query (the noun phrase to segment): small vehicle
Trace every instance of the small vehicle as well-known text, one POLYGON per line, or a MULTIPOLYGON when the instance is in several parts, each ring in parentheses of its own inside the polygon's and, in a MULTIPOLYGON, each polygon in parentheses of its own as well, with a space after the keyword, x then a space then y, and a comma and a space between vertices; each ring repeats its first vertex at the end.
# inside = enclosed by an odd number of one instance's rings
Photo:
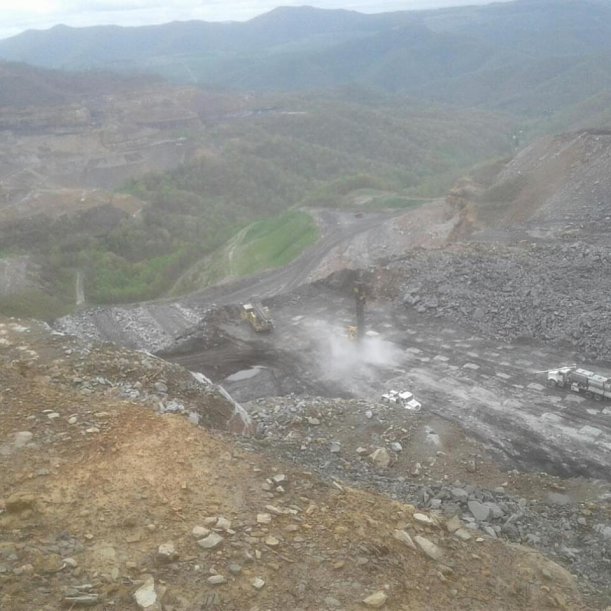
POLYGON ((402 391, 390 390, 389 392, 382 395, 382 400, 388 403, 397 404, 411 411, 419 412, 422 407, 421 403, 415 399, 413 393, 406 391, 402 391))

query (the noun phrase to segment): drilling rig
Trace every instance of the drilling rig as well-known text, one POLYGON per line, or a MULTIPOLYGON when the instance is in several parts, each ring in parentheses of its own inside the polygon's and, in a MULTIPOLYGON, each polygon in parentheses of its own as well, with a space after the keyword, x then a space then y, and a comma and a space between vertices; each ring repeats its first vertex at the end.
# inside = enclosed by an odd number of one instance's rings
POLYGON ((356 325, 346 327, 346 333, 349 339, 355 341, 361 341, 365 334, 365 322, 364 318, 365 312, 365 306, 367 299, 367 286, 360 273, 359 272, 353 284, 353 294, 355 299, 356 317, 356 325))

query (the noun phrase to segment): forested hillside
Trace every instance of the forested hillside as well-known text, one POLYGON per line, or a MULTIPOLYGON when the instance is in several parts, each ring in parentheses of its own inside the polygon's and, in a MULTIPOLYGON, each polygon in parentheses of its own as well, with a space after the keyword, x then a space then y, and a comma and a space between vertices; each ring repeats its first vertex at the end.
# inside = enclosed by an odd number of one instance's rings
POLYGON ((175 81, 254 90, 320 89, 356 84, 428 100, 507 111, 536 118, 549 117, 609 90, 611 86, 611 4, 606 0, 519 0, 482 6, 366 15, 351 11, 315 9, 310 7, 283 7, 244 23, 177 22, 164 25, 129 28, 113 26, 75 29, 60 25, 47 31, 30 31, 0 42, 0 57, 56 68, 75 69, 103 68, 130 72, 147 70, 175 81))

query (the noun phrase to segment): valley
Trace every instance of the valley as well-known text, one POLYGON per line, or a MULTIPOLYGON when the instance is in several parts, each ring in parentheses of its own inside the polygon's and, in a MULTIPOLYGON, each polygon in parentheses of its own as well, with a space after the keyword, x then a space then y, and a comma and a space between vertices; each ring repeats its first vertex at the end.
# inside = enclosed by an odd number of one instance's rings
POLYGON ((611 609, 611 401, 585 387, 550 384, 547 373, 562 366, 585 368, 611 380, 611 248, 610 11, 607 0, 520 0, 484 5, 368 15, 350 11, 285 6, 244 23, 177 22, 156 26, 75 28, 60 26, 0 40, 0 117, 0 610, 104 609, 158 611, 274 611, 611 609))

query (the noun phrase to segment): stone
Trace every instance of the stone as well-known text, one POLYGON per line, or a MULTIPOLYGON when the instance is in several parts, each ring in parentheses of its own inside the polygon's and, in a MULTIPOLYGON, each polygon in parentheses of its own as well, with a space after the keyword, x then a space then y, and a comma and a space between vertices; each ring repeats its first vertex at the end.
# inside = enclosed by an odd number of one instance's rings
POLYGON ((208 576, 207 582, 211 585, 221 585, 226 583, 227 582, 226 578, 222 575, 213 575, 209 577, 208 576))
POLYGON ((504 512, 499 505, 493 502, 488 502, 484 504, 490 509, 491 518, 495 519, 499 519, 504 517, 504 512))
POLYGON ((330 445, 330 452, 336 454, 341 452, 341 444, 338 442, 332 442, 330 445))
POLYGON ((370 608, 381 608, 387 603, 388 597, 386 593, 382 591, 378 591, 368 596, 362 601, 364 605, 370 608))
POLYGON ((388 451, 384 448, 378 448, 368 456, 372 462, 377 468, 382 469, 386 468, 390 465, 391 457, 388 451))
POLYGON ((164 382, 158 381, 159 382, 155 382, 154 387, 157 392, 162 393, 164 394, 168 392, 168 388, 166 384, 164 382))
POLYGON ((280 542, 277 538, 270 535, 271 536, 266 537, 265 542, 265 544, 269 546, 270 547, 275 547, 279 546, 280 542))
POLYGON ((119 561, 116 548, 107 542, 101 541, 94 544, 91 549, 91 553, 92 561, 99 572, 109 577, 114 581, 120 576, 119 561))
POLYGON ((15 433, 14 446, 17 448, 21 448, 30 443, 33 438, 33 432, 25 431, 15 433))
POLYGON ((216 533, 212 533, 205 538, 198 541, 199 546, 205 549, 213 549, 219 546, 224 542, 224 538, 216 533))
POLYGON ((446 528, 448 532, 453 533, 462 527, 462 523, 459 517, 458 516, 454 516, 446 522, 446 528))
POLYGON ((231 530, 231 522, 227 519, 221 516, 218 519, 215 527, 222 530, 227 531, 231 530))
POLYGON ((65 565, 60 555, 56 554, 51 554, 42 558, 36 564, 36 568, 37 572, 44 574, 52 574, 57 573, 63 569, 65 565))
POLYGON ((271 523, 272 519, 272 518, 271 514, 267 513, 259 513, 261 514, 257 514, 257 518, 256 519, 258 524, 267 524, 271 523))
POLYGON ((37 499, 34 495, 26 493, 15 493, 8 497, 5 502, 5 508, 8 513, 19 513, 23 511, 32 509, 35 507, 37 499))
POLYGON ((342 606, 341 602, 335 598, 330 596, 326 596, 323 602, 327 606, 325 607, 334 608, 341 608, 342 606))
POLYGON ((401 443, 397 442, 392 442, 390 445, 390 447, 392 451, 397 453, 401 452, 403 448, 402 447, 401 443))
POLYGON ((289 510, 283 509, 270 504, 271 505, 266 505, 265 508, 266 509, 271 513, 277 515, 281 515, 289 513, 289 510))
POLYGON ((101 602, 100 598, 98 594, 79 594, 74 596, 66 596, 64 599, 64 605, 69 608, 84 607, 92 607, 96 606, 101 602))
POLYGON ((242 572, 242 568, 239 564, 233 563, 228 566, 229 571, 232 575, 236 576, 238 575, 242 572))
POLYGON ((195 526, 192 530, 192 534, 196 539, 200 539, 209 535, 211 531, 209 529, 202 526, 195 526))
POLYGON ((484 532, 488 535, 493 538, 497 538, 497 535, 495 531, 492 527, 488 526, 484 526, 483 529, 484 532))
POLYGON ((393 537, 397 540, 403 543, 415 551, 417 549, 410 535, 406 531, 396 529, 393 533, 393 537))
POLYGON ((277 485, 286 484, 288 480, 287 476, 284 474, 277 474, 272 477, 272 481, 277 485))
POLYGON ((451 493, 454 499, 465 502, 468 500, 469 495, 468 495, 467 491, 461 488, 451 488, 451 493))
POLYGON ((413 515, 413 519, 419 523, 421 524, 428 525, 430 526, 435 525, 435 522, 432 518, 425 514, 419 513, 414 513, 413 515))
POLYGON ((415 542, 422 551, 424 553, 430 558, 437 561, 441 560, 443 557, 443 550, 435 544, 429 540, 424 537, 420 536, 416 536, 414 539, 415 542))
POLYGON ((149 575, 147 575, 144 580, 144 584, 139 588, 136 591, 133 596, 135 601, 139 608, 153 611, 161 608, 157 600, 157 594, 155 588, 155 583, 153 577, 149 575))
POLYGON ((251 581, 251 585, 257 590, 261 590, 265 585, 265 581, 261 578, 257 577, 251 581))
POLYGON ((467 529, 463 528, 460 528, 453 532, 454 536, 463 541, 467 541, 471 539, 473 537, 472 536, 467 529))
POLYGON ((159 545, 156 558, 159 563, 164 564, 173 562, 178 559, 179 555, 176 551, 174 544, 171 542, 167 542, 159 545))
POLYGON ((549 504, 564 506, 571 504, 571 500, 569 496, 563 494, 550 492, 547 495, 546 499, 549 504))
POLYGON ((472 500, 467 503, 469 510, 476 520, 481 521, 486 521, 489 517, 491 512, 489 507, 475 500, 472 500))

